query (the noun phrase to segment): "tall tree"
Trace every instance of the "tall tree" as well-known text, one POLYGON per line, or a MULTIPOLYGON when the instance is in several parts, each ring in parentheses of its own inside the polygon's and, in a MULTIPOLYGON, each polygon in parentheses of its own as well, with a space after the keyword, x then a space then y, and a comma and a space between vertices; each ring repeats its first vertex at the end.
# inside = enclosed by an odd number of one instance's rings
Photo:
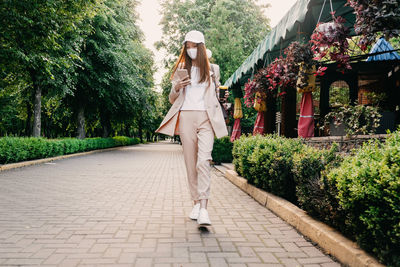
POLYGON ((56 0, 42 0, 38 1, 24 0, 6 0, 0 2, 0 13, 2 20, 0 27, 0 59, 1 81, 10 78, 18 78, 21 83, 29 83, 33 98, 34 110, 33 136, 40 137, 41 127, 41 105, 42 95, 48 89, 68 91, 70 89, 72 78, 72 68, 78 58, 82 31, 87 30, 80 27, 80 23, 86 18, 93 16, 96 12, 101 0, 76 0, 72 1, 56 0))
POLYGON ((147 108, 146 101, 143 97, 153 85, 153 57, 150 51, 143 46, 143 34, 136 24, 136 16, 134 11, 138 1, 134 0, 105 1, 106 8, 89 22, 94 29, 92 34, 86 39, 80 56, 83 60, 82 68, 78 72, 78 80, 76 90, 66 99, 74 111, 78 120, 78 137, 84 138, 85 113, 98 113, 103 130, 103 136, 108 136, 112 131, 112 121, 122 122, 136 116, 143 108, 147 108))

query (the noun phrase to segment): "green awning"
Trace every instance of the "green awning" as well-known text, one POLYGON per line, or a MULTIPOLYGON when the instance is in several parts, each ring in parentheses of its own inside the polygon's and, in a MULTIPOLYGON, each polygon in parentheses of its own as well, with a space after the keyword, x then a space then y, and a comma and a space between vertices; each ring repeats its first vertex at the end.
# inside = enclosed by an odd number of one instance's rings
MULTIPOLYGON (((277 57, 283 54, 283 50, 293 41, 309 40, 321 14, 320 22, 327 22, 331 20, 331 8, 329 0, 298 0, 280 21, 266 36, 255 49, 252 53, 233 74, 225 83, 225 86, 231 87, 238 84, 243 85, 251 77, 254 72, 270 63, 277 57)), ((344 17, 347 21, 347 26, 353 28, 355 16, 351 7, 345 6, 347 0, 331 0, 333 9, 336 12, 335 15, 344 17)))

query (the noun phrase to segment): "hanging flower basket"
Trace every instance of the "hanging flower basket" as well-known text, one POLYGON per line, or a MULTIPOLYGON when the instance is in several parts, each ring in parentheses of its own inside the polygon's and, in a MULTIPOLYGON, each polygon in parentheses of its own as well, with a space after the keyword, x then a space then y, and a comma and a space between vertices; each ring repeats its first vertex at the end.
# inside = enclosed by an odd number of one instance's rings
POLYGON ((234 103, 234 113, 233 118, 235 119, 239 119, 243 118, 243 113, 241 104, 240 99, 241 98, 235 98, 234 103))
MULTIPOLYGON (((333 21, 325 23, 319 23, 311 36, 312 50, 314 54, 314 60, 321 60, 327 57, 331 60, 336 62, 339 70, 344 73, 345 69, 352 69, 349 62, 350 58, 348 51, 349 45, 347 38, 349 38, 349 29, 343 24, 347 21, 341 17, 333 17, 333 21)), ((320 67, 316 73, 323 74, 322 67, 320 67)))
POLYGON ((310 67, 312 68, 308 68, 303 64, 301 64, 300 67, 296 87, 297 85, 297 89, 298 93, 314 92, 316 88, 316 74, 315 76, 316 70, 316 66, 314 65, 310 67))
POLYGON ((257 111, 265 112, 267 110, 266 103, 266 96, 261 96, 263 95, 259 92, 256 92, 255 97, 254 105, 254 109, 257 111))
POLYGON ((247 107, 251 107, 252 106, 257 105, 256 100, 256 95, 258 92, 258 97, 257 102, 261 100, 265 100, 266 99, 267 91, 268 90, 270 89, 270 85, 268 68, 263 68, 259 70, 258 70, 256 74, 255 73, 254 78, 253 80, 249 80, 245 85, 245 94, 244 99, 245 97, 245 103, 247 107))
POLYGON ((258 85, 254 80, 250 80, 250 78, 245 85, 244 91, 245 89, 245 94, 244 98, 245 100, 244 102, 247 107, 251 107, 254 103, 255 94, 257 89, 258 89, 258 85))

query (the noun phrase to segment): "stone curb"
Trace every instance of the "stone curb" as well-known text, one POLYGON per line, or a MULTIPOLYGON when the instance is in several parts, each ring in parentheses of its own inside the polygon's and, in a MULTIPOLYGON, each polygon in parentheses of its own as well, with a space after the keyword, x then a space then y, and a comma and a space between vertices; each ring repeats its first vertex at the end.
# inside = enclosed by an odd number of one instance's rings
POLYGON ((77 153, 65 155, 54 157, 47 158, 35 160, 26 161, 8 164, 2 165, 0 165, 0 172, 7 170, 8 170, 40 164, 68 158, 79 156, 83 156, 96 153, 110 151, 121 149, 123 147, 127 147, 125 146, 118 146, 120 147, 116 147, 104 149, 95 150, 86 152, 77 153))
POLYGON ((288 201, 259 189, 254 186, 247 183, 247 180, 241 177, 233 170, 225 170, 225 177, 235 185, 255 199, 258 202, 269 209, 288 223, 294 227, 300 232, 315 242, 329 254, 332 255, 342 263, 349 266, 359 266, 380 267, 384 266, 371 256, 364 251, 354 242, 341 235, 338 231, 329 226, 310 217, 304 211, 288 201))

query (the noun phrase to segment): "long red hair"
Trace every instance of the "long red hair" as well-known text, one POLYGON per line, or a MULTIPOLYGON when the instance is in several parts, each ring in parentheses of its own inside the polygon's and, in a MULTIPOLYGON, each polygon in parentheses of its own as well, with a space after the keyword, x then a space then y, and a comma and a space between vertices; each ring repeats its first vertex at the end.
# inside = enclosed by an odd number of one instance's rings
MULTIPOLYGON (((197 46, 197 67, 199 67, 200 73, 200 78, 199 83, 206 82, 210 83, 210 68, 209 61, 207 56, 206 49, 205 45, 202 43, 198 43, 197 46)), ((175 73, 178 68, 183 68, 187 69, 190 78, 191 73, 192 61, 192 59, 188 56, 187 51, 186 44, 183 44, 183 48, 182 46, 181 52, 175 65, 172 72, 171 79, 172 79, 175 73)))

